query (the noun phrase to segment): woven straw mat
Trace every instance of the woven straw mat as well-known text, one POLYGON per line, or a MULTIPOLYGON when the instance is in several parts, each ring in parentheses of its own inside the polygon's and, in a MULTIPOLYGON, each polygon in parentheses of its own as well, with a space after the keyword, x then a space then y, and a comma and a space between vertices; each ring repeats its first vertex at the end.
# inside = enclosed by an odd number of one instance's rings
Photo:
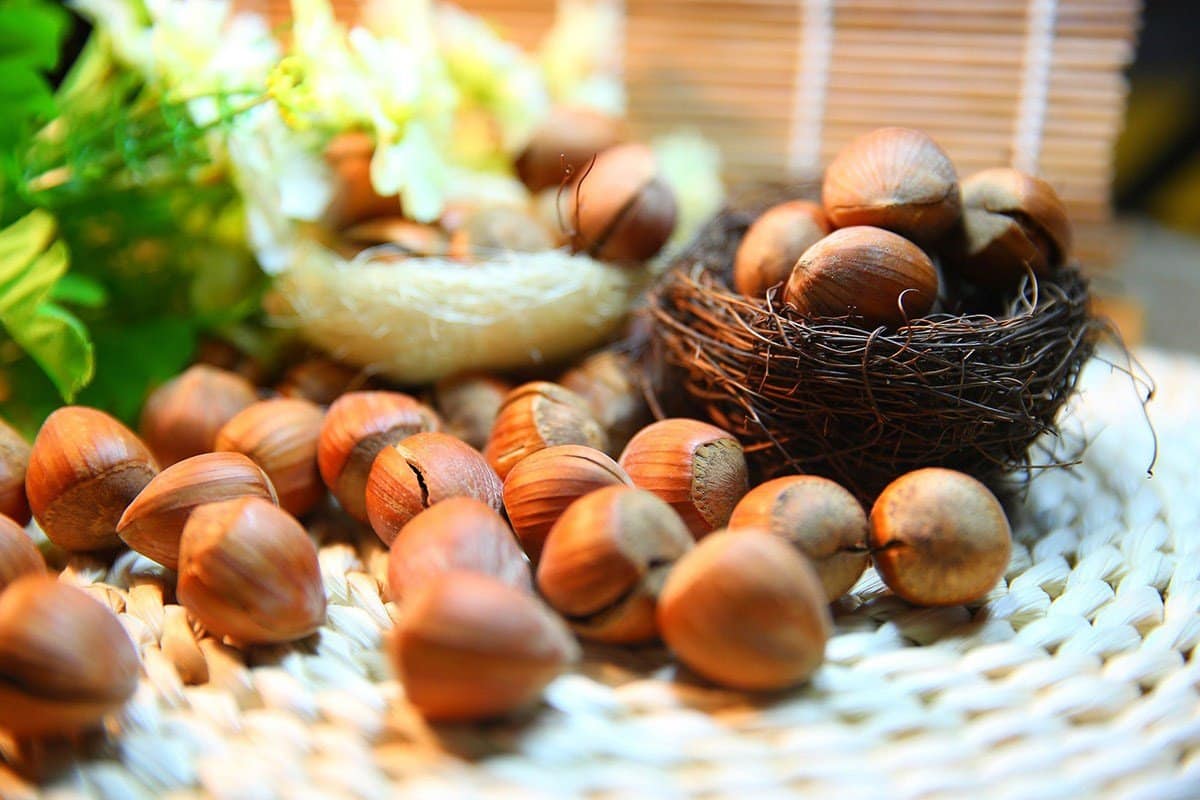
POLYGON ((1146 477, 1153 445, 1137 392, 1127 376, 1098 360, 1088 365, 1067 419, 1063 453, 1085 436, 1092 441, 1079 467, 1041 473, 1014 515, 1015 547, 1007 577, 984 601, 971 607, 919 610, 891 597, 871 571, 835 608, 836 632, 828 644, 826 663, 806 687, 776 696, 758 697, 713 688, 673 666, 662 650, 589 649, 581 668, 549 686, 543 706, 520 720, 482 725, 429 726, 404 701, 403 689, 391 676, 383 644, 394 610, 381 593, 386 558, 374 538, 318 531, 330 614, 318 637, 296 647, 237 650, 194 634, 181 608, 163 603, 162 573, 138 556, 122 556, 113 567, 76 559, 62 575, 114 606, 142 651, 145 672, 138 693, 97 743, 67 745, 66 767, 39 789, 0 765, 0 794, 5 797, 94 798, 488 798, 643 797, 1030 798, 1200 798, 1200 489, 1195 479, 1200 437, 1195 399, 1200 393, 1200 360, 1146 349, 1138 357, 1159 387, 1150 411, 1160 446, 1153 478, 1146 477))

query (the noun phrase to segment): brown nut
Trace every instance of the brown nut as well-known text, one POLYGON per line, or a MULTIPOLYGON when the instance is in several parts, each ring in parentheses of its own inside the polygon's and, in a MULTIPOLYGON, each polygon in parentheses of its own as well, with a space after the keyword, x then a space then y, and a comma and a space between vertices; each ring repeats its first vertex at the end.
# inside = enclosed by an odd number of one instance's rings
POLYGON ((21 576, 32 573, 37 574, 44 573, 46 569, 42 556, 23 527, 7 516, 0 515, 0 594, 10 584, 21 576))
POLYGON ((449 572, 429 580, 405 604, 392 641, 392 659, 408 699, 425 717, 435 720, 476 720, 504 716, 536 703, 544 687, 579 657, 579 648, 562 621, 534 597, 477 572, 449 572))
POLYGON ((504 506, 517 537, 531 560, 536 564, 540 558, 544 542, 552 527, 568 506, 581 497, 601 488, 618 485, 633 486, 624 469, 604 453, 589 447, 578 445, 560 445, 536 452, 516 464, 505 479, 503 487, 504 506))
POLYGON ((489 206, 477 209, 470 213, 451 236, 448 251, 449 257, 462 261, 478 261, 513 252, 523 253, 536 252, 553 249, 554 242, 550 232, 544 228, 540 220, 528 212, 508 206, 489 206))
POLYGON ((25 488, 26 474, 30 459, 31 447, 19 433, 0 419, 0 513, 11 518, 21 525, 28 524, 31 514, 25 488))
POLYGON ((345 511, 360 522, 367 522, 365 491, 367 477, 376 456, 383 448, 416 433, 438 430, 441 422, 433 411, 410 396, 398 392, 362 391, 345 394, 332 404, 327 412, 318 443, 318 465, 323 481, 345 511))
POLYGON ((671 188, 658 176, 654 153, 641 143, 615 146, 600 154, 589 170, 585 168, 570 189, 570 208, 567 220, 572 232, 570 239, 572 249, 602 260, 621 262, 640 262, 655 256, 666 243, 674 230, 677 216, 677 203, 671 188))
POLYGON ((561 385, 577 394, 586 402, 594 417, 604 428, 608 437, 608 452, 616 456, 635 433, 653 420, 643 389, 637 378, 638 368, 630 354, 611 349, 606 349, 593 354, 562 375, 559 381, 561 385))
POLYGON ((899 477, 885 488, 871 509, 869 547, 878 573, 891 590, 907 601, 922 606, 958 605, 979 600, 998 583, 1009 563, 1011 552, 1011 530, 1000 502, 982 483, 961 472, 940 468, 923 468, 899 477))
POLYGON ((938 294, 938 276, 930 259, 920 248, 898 235, 882 229, 870 227, 851 227, 837 230, 808 249, 797 262, 783 292, 783 301, 801 315, 819 317, 854 317, 867 326, 900 326, 929 312, 938 294))
POLYGON ((416 434, 380 451, 368 476, 365 493, 367 516, 372 528, 384 543, 390 546, 402 528, 423 510, 450 497, 473 497, 499 512, 502 505, 502 483, 479 452, 452 436, 437 432, 416 434))
POLYGON ((619 462, 637 487, 650 491, 671 505, 679 514, 695 538, 699 539, 715 529, 725 526, 734 507, 748 490, 748 470, 742 447, 732 435, 715 426, 692 419, 674 418, 653 423, 634 436, 621 455, 619 462))
POLYGON ((585 168, 593 157, 625 139, 625 126, 621 118, 583 107, 560 106, 553 109, 548 117, 540 123, 515 163, 517 175, 531 193, 558 187, 585 168))
POLYGON ((658 636, 655 614, 657 597, 673 564, 693 546, 692 536, 676 511, 650 492, 626 486, 611 486, 590 493, 570 505, 551 529, 537 571, 537 587, 548 603, 567 619, 573 630, 583 638, 610 643, 634 644, 653 640, 658 636))
POLYGON ((188 517, 197 506, 229 499, 250 496, 265 498, 275 505, 278 501, 274 488, 264 471, 244 454, 233 452, 203 454, 186 459, 166 469, 149 482, 124 511, 116 527, 121 539, 134 550, 173 570, 178 568, 180 537, 188 517))
POLYGON ((870 226, 887 229, 922 244, 933 243, 949 232, 958 221, 961 213, 958 179, 953 165, 943 150, 925 133, 908 128, 884 127, 863 135, 846 146, 826 169, 822 189, 822 203, 833 227, 870 226))
POLYGON ((830 232, 831 227, 820 205, 809 201, 795 200, 772 207, 755 220, 740 243, 734 259, 733 284, 736 291, 751 297, 764 297, 768 289, 787 280, 796 262, 806 250, 830 232))
POLYGON ((967 279, 984 286, 1000 288, 1014 284, 1031 269, 1037 276, 1044 276, 1063 262, 1071 248, 1071 227, 1066 209, 1052 186, 1044 180, 1011 168, 992 168, 977 173, 964 180, 962 188, 963 215, 961 239, 947 263, 967 279))
POLYGON ((381 197, 374 188, 370 176, 370 165, 375 149, 374 142, 368 134, 358 131, 340 133, 330 141, 325 150, 325 161, 333 171, 334 185, 333 199, 325 214, 331 227, 340 228, 371 217, 395 215, 402 213, 398 196, 381 197))
POLYGON ((329 406, 343 394, 357 387, 363 377, 359 370, 326 358, 311 358, 294 365, 288 369, 276 388, 279 394, 284 397, 307 400, 322 406, 329 406))
POLYGON ((779 690, 806 680, 821 665, 832 622, 821 582, 806 559, 782 538, 760 530, 720 531, 705 538, 676 564, 658 598, 658 623, 664 641, 683 663, 700 675, 721 685, 744 690, 779 690))
POLYGON ((516 463, 535 452, 555 445, 578 444, 604 450, 607 445, 607 438, 602 427, 592 416, 586 403, 576 394, 556 384, 538 381, 519 385, 505 397, 484 451, 488 462, 503 480, 516 463))
POLYGON ((214 449, 220 451, 239 452, 247 456, 265 472, 277 494, 280 507, 292 515, 299 516, 308 512, 325 496, 326 490, 317 466, 318 441, 325 415, 319 406, 306 400, 278 398, 258 402, 240 412, 222 427, 217 436, 214 449))
POLYGON ((236 373, 198 363, 154 390, 144 404, 139 423, 139 432, 161 466, 166 467, 183 459, 211 451, 220 428, 237 413, 258 400, 257 392, 250 382, 236 373))
POLYGON ((831 480, 813 475, 798 475, 778 478, 759 485, 746 494, 734 509, 728 524, 729 529, 756 528, 784 537, 805 555, 816 570, 829 602, 842 597, 855 583, 865 570, 869 560, 866 543, 868 528, 866 513, 856 498, 848 490, 831 480))
POLYGON ((0 728, 20 737, 66 734, 96 726, 106 714, 117 710, 132 696, 137 686, 140 664, 134 644, 113 612, 82 590, 46 574, 25 576, 12 583, 0 596, 0 728))
POLYGON ((445 234, 435 226, 418 223, 399 216, 391 216, 371 219, 355 224, 342 232, 343 239, 356 248, 386 246, 402 256, 441 256, 446 254, 448 245, 445 234))
POLYGON ((481 449, 485 447, 493 425, 505 397, 512 387, 506 382, 492 376, 476 374, 463 374, 439 381, 433 389, 434 405, 445 424, 446 432, 456 436, 474 448, 481 449))
POLYGON ((33 515, 48 538, 59 547, 72 552, 110 549, 120 545, 117 530, 118 521, 128 505, 159 471, 151 453, 136 435, 115 419, 101 411, 80 406, 68 406, 55 411, 44 422, 35 439, 26 476, 26 490, 33 515))
POLYGON ((391 545, 388 560, 389 587, 392 600, 401 602, 432 577, 454 570, 467 570, 487 574, 507 585, 532 593, 532 584, 529 562, 522 552, 510 528, 493 508, 471 497, 452 497, 428 507, 403 526, 391 545))
POLYGON ((326 602, 316 547, 302 526, 286 511, 259 497, 242 497, 197 506, 184 526, 179 545, 179 571, 177 592, 179 601, 208 631, 247 644, 288 642, 314 633, 325 620, 326 602))

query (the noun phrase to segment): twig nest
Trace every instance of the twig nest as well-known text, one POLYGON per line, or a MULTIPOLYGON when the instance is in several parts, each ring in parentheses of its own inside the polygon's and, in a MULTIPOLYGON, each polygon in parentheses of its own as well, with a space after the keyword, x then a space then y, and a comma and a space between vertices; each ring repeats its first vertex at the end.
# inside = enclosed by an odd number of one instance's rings
POLYGON ((502 506, 502 482, 480 453, 455 437, 439 432, 427 432, 413 435, 381 450, 375 459, 366 483, 365 495, 367 516, 372 528, 384 543, 390 546, 403 527, 425 509, 451 497, 471 497, 498 511, 502 506))
POLYGON ((829 602, 842 597, 861 576, 869 560, 867 548, 868 521, 863 507, 849 491, 829 479, 811 475, 782 477, 762 483, 746 494, 734 509, 729 521, 729 529, 758 528, 783 537, 807 557, 816 570, 829 602))
POLYGON ((636 486, 651 492, 670 504, 679 514, 695 538, 699 539, 713 530, 726 526, 735 504, 748 492, 748 470, 742 446, 731 434, 720 428, 694 419, 670 418, 651 424, 634 436, 621 454, 619 462, 636 486))
POLYGON ((1070 250, 1072 234, 1066 209, 1052 186, 1044 180, 1012 168, 992 168, 974 174, 965 180, 962 187, 963 217, 960 235, 947 260, 947 265, 973 283, 994 288, 1001 288, 1013 285, 1030 270, 1041 278, 1062 264, 1070 250))
POLYGON ((609 486, 632 486, 632 481, 623 468, 600 450, 580 445, 559 445, 538 451, 520 461, 513 467, 504 481, 503 496, 505 509, 522 546, 533 562, 537 564, 549 531, 566 509, 579 498, 609 486))
POLYGON ((563 622, 539 601, 528 594, 482 574, 457 570, 431 579, 405 603, 392 640, 392 659, 408 699, 426 718, 451 721, 478 720, 503 716, 535 704, 545 686, 579 657, 579 647, 563 622))
POLYGON ((19 736, 66 734, 97 725, 105 715, 120 708, 133 694, 137 686, 140 664, 133 642, 113 612, 78 588, 45 574, 21 577, 0 594, 0 728, 19 736))
POLYGON ((54 411, 41 426, 32 447, 26 479, 26 490, 32 514, 47 537, 56 545, 71 552, 103 550, 119 546, 118 523, 127 507, 158 472, 157 463, 143 442, 119 421, 101 411, 81 406, 67 406, 54 411))
POLYGON ((788 280, 797 261, 804 252, 830 232, 831 227, 820 205, 811 201, 794 200, 769 208, 751 225, 740 245, 734 258, 733 287, 745 295, 759 297, 764 296, 770 287, 788 280))
POLYGON ((822 189, 823 206, 832 224, 839 228, 864 225, 884 228, 923 244, 935 243, 959 221, 961 207, 957 174, 949 157, 929 136, 919 130, 897 127, 884 127, 861 136, 843 149, 827 168, 822 189))
POLYGON ((571 243, 573 249, 606 261, 623 262, 641 262, 653 257, 664 246, 674 230, 679 207, 670 188, 659 176, 653 151, 644 144, 628 144, 611 148, 598 156, 590 169, 585 169, 572 187, 569 225, 573 227, 571 243))
POLYGON ((0 594, 10 584, 22 576, 28 574, 39 574, 45 572, 46 566, 42 556, 23 527, 7 516, 0 515, 0 594))
POLYGON ((557 106, 538 126, 515 163, 517 175, 532 193, 559 186, 570 176, 578 174, 598 154, 621 142, 626 136, 625 123, 619 118, 587 107, 557 106))
POLYGON ((418 514, 401 528, 389 551, 388 562, 389 589, 392 600, 400 602, 417 591, 423 584, 434 577, 451 571, 466 570, 489 575, 507 585, 532 593, 532 581, 529 561, 522 552, 511 529, 492 506, 470 497, 452 497, 431 506, 418 514))
POLYGON ((325 619, 326 601, 316 548, 303 527, 289 514, 263 498, 245 497, 199 506, 188 518, 180 540, 178 594, 180 603, 209 631, 245 644, 277 643, 296 640, 314 633, 325 619))
POLYGON ((929 312, 938 295, 938 275, 932 262, 922 250, 904 237, 876 227, 860 226, 840 229, 822 239, 804 252, 796 263, 784 288, 782 300, 799 314, 814 317, 853 317, 861 320, 866 327, 884 326, 897 327, 929 312))
POLYGON ((809 564, 785 539, 760 530, 721 531, 708 536, 679 561, 667 579, 658 601, 658 620, 663 639, 684 664, 707 679, 732 688, 751 690, 779 690, 805 681, 822 662, 832 623, 821 582, 809 564))
POLYGON ((979 600, 996 585, 1008 565, 1011 553, 1011 529, 1000 502, 982 483, 960 472, 938 468, 924 468, 899 477, 885 488, 871 509, 870 549, 877 569, 886 584, 899 596, 917 605, 934 606, 956 605, 979 600))
POLYGON ((596 490, 572 503, 552 527, 536 572, 539 592, 555 610, 564 615, 579 636, 601 642, 632 644, 652 640, 659 636, 655 619, 656 599, 673 564, 692 547, 692 536, 675 510, 651 493, 619 484, 596 490))

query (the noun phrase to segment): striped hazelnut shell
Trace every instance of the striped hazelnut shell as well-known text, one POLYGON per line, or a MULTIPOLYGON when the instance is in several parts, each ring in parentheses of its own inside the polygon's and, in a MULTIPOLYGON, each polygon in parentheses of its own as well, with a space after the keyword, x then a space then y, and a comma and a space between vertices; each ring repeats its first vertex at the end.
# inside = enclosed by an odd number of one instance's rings
POLYGON ((0 419, 0 513, 23 525, 29 522, 31 515, 25 487, 26 474, 30 458, 31 447, 19 433, 0 419))
POLYGON ((214 450, 239 452, 247 456, 263 469, 277 493, 280 507, 293 515, 300 516, 312 509, 325 495, 326 489, 320 475, 317 463, 318 442, 325 414, 315 403, 300 399, 277 398, 258 402, 244 409, 227 422, 217 435, 214 450))
POLYGON ((139 432, 161 466, 165 467, 189 457, 212 451, 219 430, 232 417, 258 400, 256 389, 247 379, 236 373, 204 364, 197 364, 154 390, 144 403, 139 422, 139 432))
POLYGON ((830 232, 831 226, 819 204, 803 200, 794 200, 771 207, 753 222, 740 243, 734 259, 733 284, 736 291, 751 297, 764 297, 768 289, 787 280, 797 260, 810 247, 830 232))
POLYGON ((505 478, 516 463, 537 451, 556 445, 579 444, 602 450, 607 448, 607 436, 602 426, 592 415, 587 403, 573 392, 557 384, 541 381, 521 384, 508 393, 500 409, 484 451, 487 461, 501 478, 505 478))
POLYGON ((7 516, 0 515, 0 594, 10 584, 22 576, 28 574, 40 574, 46 572, 46 566, 42 555, 22 526, 7 516))

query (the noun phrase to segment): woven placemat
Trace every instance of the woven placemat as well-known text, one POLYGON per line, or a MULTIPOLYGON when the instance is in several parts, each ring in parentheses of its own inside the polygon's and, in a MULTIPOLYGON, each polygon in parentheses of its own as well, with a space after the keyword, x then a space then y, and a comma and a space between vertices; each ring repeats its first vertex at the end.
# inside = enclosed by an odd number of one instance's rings
MULTIPOLYGON (((196 641, 159 568, 136 556, 122 556, 113 567, 76 558, 62 575, 113 605, 141 648, 145 674, 135 698, 103 734, 78 743, 45 746, 35 757, 59 770, 39 788, 0 763, 0 796, 66 798, 220 798, 695 797, 980 798, 1197 798, 1200 794, 1200 494, 1198 481, 1200 360, 1146 350, 1138 356, 1159 387, 1150 410, 1160 445, 1153 479, 1146 478, 1154 447, 1137 393, 1127 376, 1098 359, 1087 367, 1057 452, 1068 453, 1085 436, 1091 444, 1078 467, 1040 474, 1014 513, 1016 544, 1007 579, 978 606, 923 610, 896 600, 871 572, 835 607, 836 627, 824 665, 808 686, 779 696, 757 697, 715 689, 673 667, 662 650, 589 649, 581 669, 552 683, 543 706, 523 719, 486 725, 427 726, 405 701, 381 647, 394 610, 380 593, 386 559, 377 541, 329 522, 317 527, 330 610, 326 626, 303 646, 236 651, 208 637, 196 641)), ((12 760, 16 745, 0 740, 0 749, 12 760)))

